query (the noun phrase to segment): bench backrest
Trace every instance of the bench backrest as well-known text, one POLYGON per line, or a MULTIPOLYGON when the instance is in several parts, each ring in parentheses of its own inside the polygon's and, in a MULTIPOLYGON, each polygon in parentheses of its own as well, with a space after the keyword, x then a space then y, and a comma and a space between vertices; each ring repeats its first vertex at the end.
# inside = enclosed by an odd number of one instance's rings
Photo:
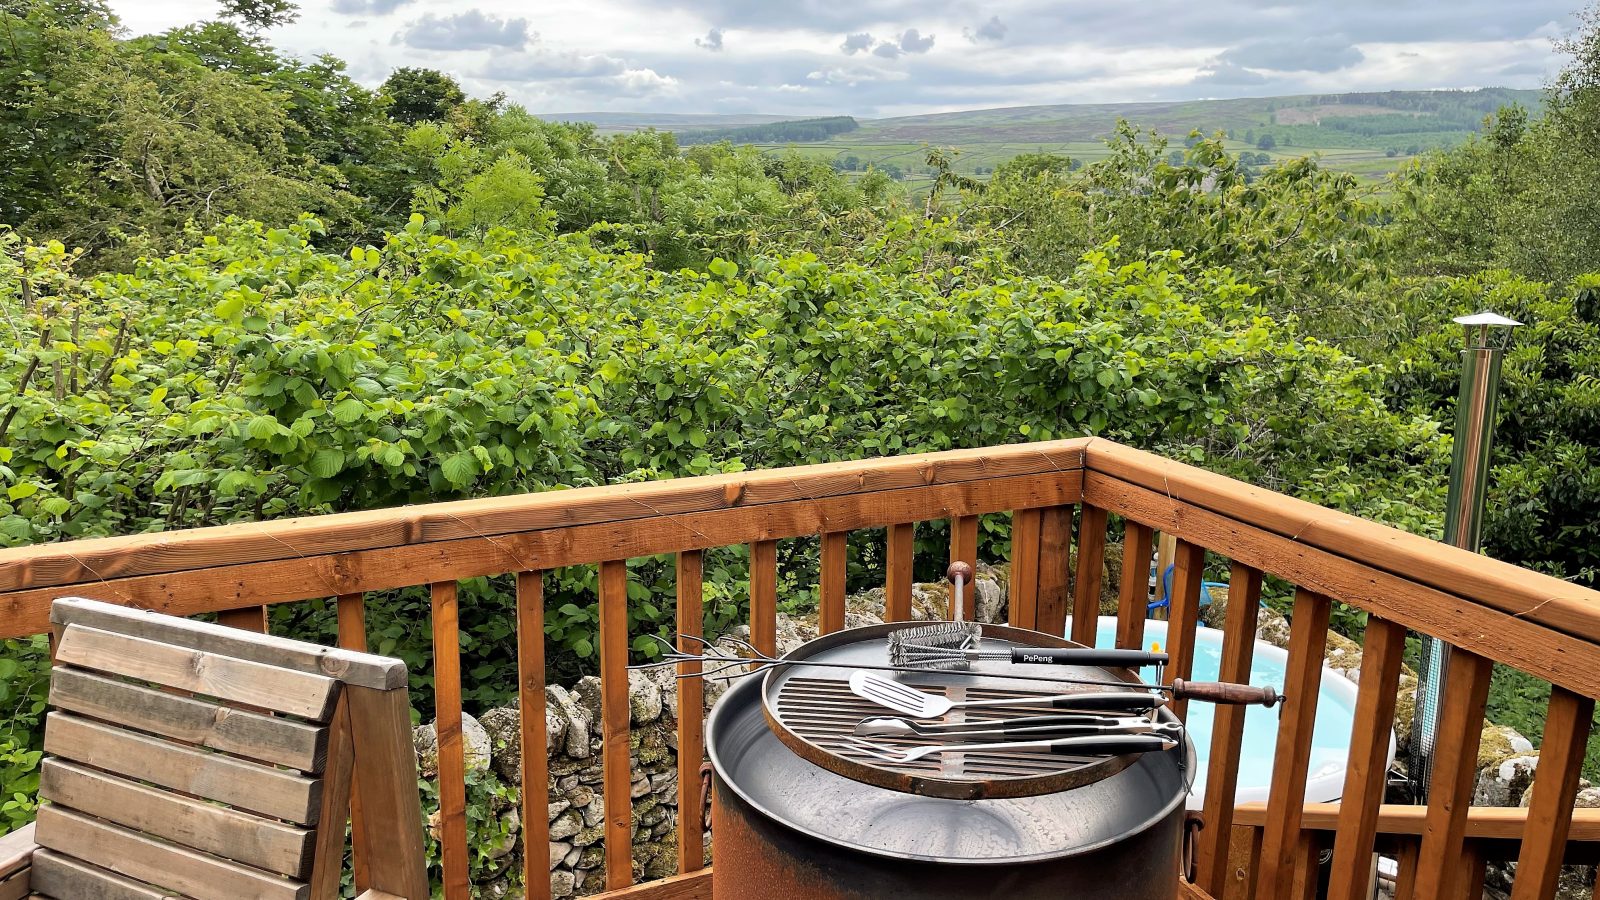
POLYGON ((382 834, 366 835, 358 821, 357 852, 382 853, 383 865, 366 866, 383 884, 365 885, 402 897, 427 897, 415 760, 410 746, 404 665, 398 661, 86 600, 57 600, 51 612, 56 638, 40 795, 32 889, 52 897, 160 898, 169 896, 317 900, 338 896, 353 776, 358 770, 365 821, 382 823, 382 834))

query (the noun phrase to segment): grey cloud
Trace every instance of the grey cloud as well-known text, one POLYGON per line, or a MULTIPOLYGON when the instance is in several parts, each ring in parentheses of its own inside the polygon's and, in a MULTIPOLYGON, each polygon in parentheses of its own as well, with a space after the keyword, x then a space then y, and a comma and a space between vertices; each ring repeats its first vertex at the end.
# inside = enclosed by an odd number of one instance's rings
POLYGON ((873 55, 884 58, 893 59, 899 57, 902 52, 898 44, 885 41, 877 45, 872 51, 873 55))
POLYGON ((935 35, 921 36, 916 28, 910 28, 903 32, 898 39, 899 49, 907 53, 920 54, 928 52, 933 46, 935 39, 935 35))
POLYGON ((696 38, 694 42, 697 47, 715 52, 724 49, 724 32, 722 28, 712 27, 704 38, 696 38))
POLYGON ((1265 84, 1268 80, 1265 76, 1227 61, 1215 61, 1212 66, 1193 79, 1191 83, 1197 86, 1236 87, 1265 84))
POLYGON ((848 55, 852 55, 858 52, 864 52, 870 49, 874 40, 872 34, 865 32, 847 34, 839 49, 848 55))
POLYGON ((1286 71, 1332 72, 1358 64, 1365 59, 1364 54, 1342 35, 1326 35, 1284 40, 1270 39, 1251 42, 1225 51, 1219 58, 1223 62, 1247 68, 1286 71))
POLYGON ((474 9, 453 16, 437 17, 430 13, 417 20, 397 36, 398 41, 416 49, 439 50, 480 50, 498 48, 521 49, 532 39, 528 20, 524 18, 504 19, 474 9))
POLYGON ((489 66, 481 73, 481 77, 501 82, 533 81, 620 76, 628 70, 628 64, 622 59, 601 53, 585 54, 574 51, 555 51, 539 48, 530 52, 496 55, 489 66))
POLYGON ((391 13, 400 7, 408 4, 412 0, 334 0, 331 9, 337 13, 352 15, 370 14, 383 15, 391 13))
POLYGON ((984 41, 1000 41, 1004 39, 1008 29, 997 15, 992 17, 986 22, 975 28, 963 28, 963 34, 970 42, 977 43, 984 41))

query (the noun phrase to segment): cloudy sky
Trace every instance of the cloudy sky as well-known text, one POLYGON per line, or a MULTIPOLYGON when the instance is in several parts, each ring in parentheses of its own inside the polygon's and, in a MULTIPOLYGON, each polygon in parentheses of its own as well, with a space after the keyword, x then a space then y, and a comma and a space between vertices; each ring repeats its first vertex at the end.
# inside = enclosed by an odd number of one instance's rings
MULTIPOLYGON (((300 20, 269 35, 280 48, 304 56, 329 51, 347 60, 356 79, 375 86, 396 66, 428 66, 451 72, 476 95, 501 91, 536 112, 621 111, 886 116, 998 106, 1273 95, 1294 93, 1491 86, 1538 87, 1560 65, 1550 41, 1571 27, 1582 0, 948 0, 590 0, 532 3, 513 0, 301 0, 300 20)), ((110 0, 132 32, 156 31, 212 14, 207 0, 110 0)))

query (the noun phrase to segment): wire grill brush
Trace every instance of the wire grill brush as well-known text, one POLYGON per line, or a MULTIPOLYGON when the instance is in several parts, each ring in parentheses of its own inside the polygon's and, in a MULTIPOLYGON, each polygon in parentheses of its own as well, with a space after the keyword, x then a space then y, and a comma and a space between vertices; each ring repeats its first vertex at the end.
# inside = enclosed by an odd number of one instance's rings
POLYGON ((942 622, 932 624, 912 626, 895 631, 888 638, 890 664, 899 667, 929 669, 965 669, 975 662, 983 660, 1008 661, 1014 663, 1125 667, 1167 664, 1168 658, 1164 653, 1120 649, 1015 647, 998 650, 984 650, 980 648, 981 627, 973 623, 942 622))

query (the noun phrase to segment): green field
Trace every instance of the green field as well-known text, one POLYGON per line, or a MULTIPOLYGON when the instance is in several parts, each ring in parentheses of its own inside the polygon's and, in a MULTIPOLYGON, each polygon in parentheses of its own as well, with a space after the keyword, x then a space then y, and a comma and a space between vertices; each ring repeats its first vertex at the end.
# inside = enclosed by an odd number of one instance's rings
MULTIPOLYGON (((881 119, 859 119, 860 128, 819 142, 757 144, 770 152, 791 150, 842 164, 853 156, 860 166, 894 167, 908 183, 928 178, 924 148, 933 146, 957 148, 956 170, 978 175, 1019 154, 1033 152, 1065 154, 1089 163, 1105 155, 1104 140, 1122 119, 1170 138, 1178 149, 1190 132, 1227 133, 1229 150, 1264 152, 1277 159, 1316 155, 1329 167, 1376 181, 1422 151, 1459 145, 1480 129, 1483 118, 1509 102, 1537 109, 1541 99, 1538 91, 1486 88, 1473 91, 1415 91, 1149 103, 1088 104, 999 108, 881 119), (1259 143, 1270 134, 1274 146, 1264 151, 1259 143)), ((576 114, 550 117, 595 122, 604 132, 652 127, 664 130, 729 128, 779 117, 576 114)))

